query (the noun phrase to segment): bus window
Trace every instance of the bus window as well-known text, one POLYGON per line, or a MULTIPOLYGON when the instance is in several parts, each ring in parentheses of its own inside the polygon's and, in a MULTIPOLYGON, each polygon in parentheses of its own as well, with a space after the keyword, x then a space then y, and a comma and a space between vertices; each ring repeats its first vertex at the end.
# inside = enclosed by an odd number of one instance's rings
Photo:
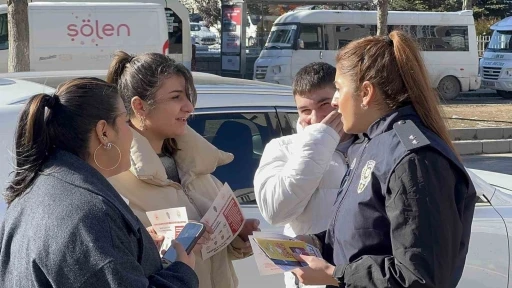
POLYGON ((169 49, 168 52, 170 54, 183 54, 183 45, 182 24, 182 20, 173 10, 169 8, 165 8, 165 12, 167 20, 168 28, 169 49))
POLYGON ((300 27, 300 34, 299 38, 304 42, 304 50, 323 50, 324 48, 322 28, 322 25, 312 24, 302 24, 300 27))
POLYGON ((409 25, 405 26, 394 26, 392 30, 401 30, 416 38, 423 51, 469 51, 468 26, 447 26, 425 25, 409 25))
POLYGON ((326 46, 326 50, 337 50, 341 48, 352 41, 358 39, 371 35, 371 25, 345 24, 330 24, 325 26, 325 33, 328 40, 326 46))

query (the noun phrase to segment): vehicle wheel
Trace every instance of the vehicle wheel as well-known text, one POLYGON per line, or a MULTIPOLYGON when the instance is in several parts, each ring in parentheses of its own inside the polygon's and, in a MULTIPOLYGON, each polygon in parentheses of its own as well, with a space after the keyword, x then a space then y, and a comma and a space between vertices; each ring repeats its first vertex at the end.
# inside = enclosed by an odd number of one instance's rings
POLYGON ((497 90, 498 95, 503 98, 508 99, 512 99, 512 91, 509 91, 497 90))
POLYGON ((439 93, 441 98, 445 100, 452 100, 456 98, 460 93, 461 91, 461 87, 459 82, 457 78, 453 76, 445 76, 439 83, 437 89, 439 93))

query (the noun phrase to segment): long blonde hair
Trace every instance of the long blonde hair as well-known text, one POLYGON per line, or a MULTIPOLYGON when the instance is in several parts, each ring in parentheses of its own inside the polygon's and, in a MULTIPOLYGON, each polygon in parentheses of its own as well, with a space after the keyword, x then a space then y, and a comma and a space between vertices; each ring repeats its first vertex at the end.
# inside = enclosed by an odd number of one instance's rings
POLYGON ((337 68, 342 74, 350 77, 353 87, 360 87, 365 81, 369 81, 381 91, 387 108, 393 110, 411 104, 418 114, 425 126, 436 134, 458 155, 449 135, 447 127, 442 116, 438 94, 430 85, 429 77, 417 43, 405 33, 400 31, 394 31, 388 36, 370 36, 350 43, 339 51, 336 58, 337 68))

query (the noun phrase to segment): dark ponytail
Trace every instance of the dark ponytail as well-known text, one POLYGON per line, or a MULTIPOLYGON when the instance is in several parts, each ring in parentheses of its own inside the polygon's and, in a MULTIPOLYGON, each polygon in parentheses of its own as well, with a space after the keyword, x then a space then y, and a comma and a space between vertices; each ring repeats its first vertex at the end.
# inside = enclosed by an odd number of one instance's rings
POLYGON ((127 66, 134 58, 134 57, 123 51, 116 51, 114 58, 110 65, 107 75, 106 80, 106 82, 116 85, 118 85, 119 82, 127 66))
POLYGON ((22 111, 16 133, 15 144, 16 149, 15 154, 17 160, 16 167, 15 176, 7 189, 5 200, 9 204, 23 193, 24 187, 28 187, 32 185, 37 176, 37 172, 41 169, 42 165, 45 161, 52 144, 46 128, 46 121, 51 115, 51 109, 46 113, 46 108, 54 108, 57 96, 52 96, 45 94, 39 94, 32 97, 22 111))
POLYGON ((119 97, 115 86, 96 78, 78 78, 63 83, 58 87, 55 95, 39 94, 31 97, 20 115, 15 136, 15 154, 16 162, 13 179, 9 184, 4 194, 4 198, 9 205, 28 190, 37 178, 48 158, 58 149, 71 153, 85 160, 89 158, 89 146, 90 136, 99 121, 104 120, 115 128, 115 120, 120 113, 118 105, 119 97))

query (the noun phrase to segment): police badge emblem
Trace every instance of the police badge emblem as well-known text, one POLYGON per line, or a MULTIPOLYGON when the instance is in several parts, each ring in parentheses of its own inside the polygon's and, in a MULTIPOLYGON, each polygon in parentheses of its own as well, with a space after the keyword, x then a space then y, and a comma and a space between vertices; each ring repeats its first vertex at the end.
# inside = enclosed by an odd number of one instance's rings
POLYGON ((375 161, 373 160, 369 160, 366 164, 361 173, 361 178, 359 183, 357 192, 360 193, 363 191, 369 182, 371 178, 371 175, 375 166, 375 161))

